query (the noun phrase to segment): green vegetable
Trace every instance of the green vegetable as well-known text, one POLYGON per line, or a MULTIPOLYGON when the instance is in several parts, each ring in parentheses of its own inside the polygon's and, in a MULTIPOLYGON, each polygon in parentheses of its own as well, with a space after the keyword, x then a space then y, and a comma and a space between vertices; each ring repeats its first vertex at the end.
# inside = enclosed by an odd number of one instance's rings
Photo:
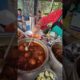
POLYGON ((46 80, 52 80, 49 76, 46 80))
POLYGON ((47 71, 45 71, 45 76, 48 77, 49 76, 49 72, 47 71))
POLYGON ((44 77, 44 72, 43 72, 39 74, 40 77, 44 77))
POLYGON ((48 70, 45 71, 40 73, 36 79, 37 80, 55 80, 56 76, 56 74, 51 72, 52 71, 46 71, 48 70))
POLYGON ((54 76, 51 72, 50 75, 51 79, 55 78, 54 77, 54 76))

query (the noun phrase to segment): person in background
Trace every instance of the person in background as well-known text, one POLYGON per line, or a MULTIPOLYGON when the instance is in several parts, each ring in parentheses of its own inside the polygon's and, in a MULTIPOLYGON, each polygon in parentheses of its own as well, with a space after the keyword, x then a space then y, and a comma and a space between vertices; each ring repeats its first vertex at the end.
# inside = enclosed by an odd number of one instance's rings
POLYGON ((41 18, 41 11, 39 10, 37 14, 38 20, 38 22, 41 18))
POLYGON ((41 18, 41 12, 40 9, 37 13, 36 17, 35 18, 35 25, 41 18))
POLYGON ((0 13, 0 32, 16 32, 16 24, 17 26, 16 21, 16 16, 14 14, 7 10, 1 10, 0 13), (5 15, 5 13, 6 13, 6 14, 5 15))
MULTIPOLYGON (((41 18, 34 27, 32 31, 32 34, 33 36, 37 34, 42 30, 43 31, 49 28, 48 27, 47 25, 50 23, 54 24, 60 19, 62 15, 62 9, 58 9, 54 11, 53 11, 49 14, 48 15, 41 18)), ((59 33, 60 30, 62 35, 62 32, 61 27, 60 29, 58 25, 57 28, 53 27, 56 28, 52 30, 55 31, 58 33, 59 33), (56 29, 59 29, 59 31, 57 30, 56 29), (58 31, 58 32, 57 32, 57 31, 58 31)), ((62 19, 60 21, 60 23, 62 23, 62 19)))
POLYGON ((23 31, 25 30, 24 25, 24 16, 22 14, 22 10, 20 9, 18 9, 17 18, 18 23, 18 27, 23 31))
POLYGON ((18 16, 17 20, 20 21, 22 21, 22 10, 20 9, 18 9, 18 16))
POLYGON ((31 30, 30 21, 30 17, 28 15, 26 22, 26 31, 30 31, 31 30))

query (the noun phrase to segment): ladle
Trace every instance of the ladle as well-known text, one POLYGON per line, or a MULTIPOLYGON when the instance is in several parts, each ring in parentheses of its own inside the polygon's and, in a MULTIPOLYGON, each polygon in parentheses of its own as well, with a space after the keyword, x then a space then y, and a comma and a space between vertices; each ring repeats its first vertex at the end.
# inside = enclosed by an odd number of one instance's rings
POLYGON ((28 45, 28 46, 25 47, 25 51, 28 51, 29 47, 33 40, 33 37, 32 37, 28 45))

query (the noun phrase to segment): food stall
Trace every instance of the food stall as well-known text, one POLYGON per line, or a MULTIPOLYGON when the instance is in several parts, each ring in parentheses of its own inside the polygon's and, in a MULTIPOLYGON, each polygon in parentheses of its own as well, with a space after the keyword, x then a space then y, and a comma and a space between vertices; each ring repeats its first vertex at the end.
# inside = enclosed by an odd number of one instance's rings
MULTIPOLYGON (((18 68, 18 75, 19 73, 18 80, 20 79, 23 80, 27 79, 30 80, 62 80, 62 39, 57 36, 57 34, 52 32, 51 34, 49 30, 48 33, 44 34, 46 33, 41 32, 38 34, 36 34, 32 35, 32 31, 31 31, 28 33, 27 31, 25 36, 25 32, 20 32, 23 33, 24 36, 21 39, 20 37, 18 43, 19 53, 19 57, 17 61, 17 65, 16 65, 18 68)), ((52 7, 52 4, 49 4, 50 7, 52 7)), ((17 35, 20 36, 20 34, 17 35)), ((49 11, 51 11, 50 9, 49 11)))
MULTIPOLYGON (((52 32, 50 27, 49 31, 45 33, 41 31, 39 34, 36 34, 32 35, 32 31, 30 29, 30 31, 25 33, 25 32, 20 29, 20 32, 17 33, 18 41, 16 44, 12 43, 14 42, 14 35, 13 38, 12 37, 11 41, 8 47, 7 46, 7 50, 3 53, 7 53, 4 55, 5 61, 4 66, 1 71, 2 71, 1 75, 0 77, 3 78, 4 76, 4 80, 6 79, 11 80, 62 80, 62 67, 63 69, 62 62, 62 35, 60 38, 56 32, 52 32), (15 45, 12 45, 10 44, 14 44, 15 45)), ((53 25, 48 25, 51 26, 53 25)))

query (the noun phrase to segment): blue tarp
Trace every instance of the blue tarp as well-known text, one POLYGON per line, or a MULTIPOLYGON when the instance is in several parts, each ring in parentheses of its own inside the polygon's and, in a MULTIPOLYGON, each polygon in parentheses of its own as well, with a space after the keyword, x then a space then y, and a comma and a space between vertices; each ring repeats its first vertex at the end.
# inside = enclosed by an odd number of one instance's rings
POLYGON ((8 9, 8 0, 0 0, 0 10, 8 9))

